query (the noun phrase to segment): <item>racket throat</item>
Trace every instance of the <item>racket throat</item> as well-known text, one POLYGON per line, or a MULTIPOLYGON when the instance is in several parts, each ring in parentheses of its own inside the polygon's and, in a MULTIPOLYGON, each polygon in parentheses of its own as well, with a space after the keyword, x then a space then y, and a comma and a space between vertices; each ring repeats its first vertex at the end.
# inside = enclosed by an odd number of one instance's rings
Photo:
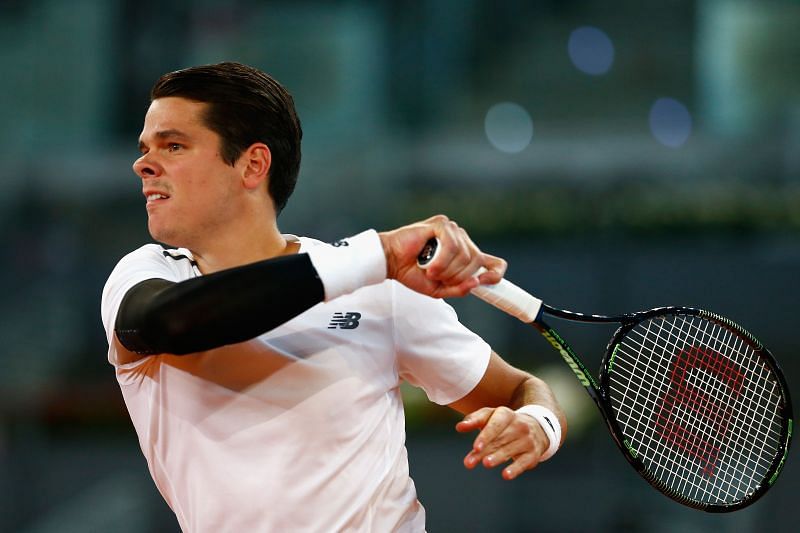
POLYGON ((541 334, 548 342, 560 355, 576 376, 579 381, 590 393, 593 397, 597 394, 598 388, 597 384, 594 379, 580 360, 566 342, 557 332, 548 326, 537 323, 532 324, 539 330, 541 334))

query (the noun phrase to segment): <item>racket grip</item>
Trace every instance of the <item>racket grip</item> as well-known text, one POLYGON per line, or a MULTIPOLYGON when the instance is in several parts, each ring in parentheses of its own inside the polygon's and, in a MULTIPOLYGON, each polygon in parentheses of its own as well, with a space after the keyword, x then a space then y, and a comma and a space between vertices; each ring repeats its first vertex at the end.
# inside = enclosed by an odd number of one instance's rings
MULTIPOLYGON (((488 303, 526 323, 531 323, 537 318, 543 302, 506 279, 502 279, 499 283, 492 285, 481 285, 472 290, 472 294, 488 303)), ((435 257, 439 249, 437 239, 433 238, 428 241, 418 257, 418 265, 424 269, 435 257)), ((481 266, 475 274, 476 277, 487 270, 481 266)))
MULTIPOLYGON (((542 301, 506 279, 502 279, 499 283, 492 285, 480 285, 470 292, 479 298, 505 312, 517 318, 524 323, 530 323, 536 320, 541 308, 542 301)), ((482 266, 475 275, 479 275, 486 270, 482 266)))

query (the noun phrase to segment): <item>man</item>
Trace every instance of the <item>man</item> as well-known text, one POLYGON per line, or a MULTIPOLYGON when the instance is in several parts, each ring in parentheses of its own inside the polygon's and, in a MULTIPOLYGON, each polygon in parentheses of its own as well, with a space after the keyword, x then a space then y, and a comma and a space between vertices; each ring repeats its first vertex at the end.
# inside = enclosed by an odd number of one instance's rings
POLYGON ((120 260, 103 290, 102 316, 109 343, 109 355, 154 481, 185 531, 423 531, 425 514, 408 474, 400 380, 422 387, 431 399, 468 415, 455 428, 462 432, 480 431, 464 460, 465 467, 505 465, 502 476, 511 480, 554 453, 565 434, 565 420, 548 387, 540 380, 508 365, 482 340, 459 324, 452 309, 436 297, 462 296, 479 283, 498 283, 506 269, 504 260, 482 253, 456 224, 442 215, 388 232, 368 231, 332 244, 279 233, 276 220, 294 187, 299 168, 301 131, 291 96, 274 80, 258 70, 231 62, 167 73, 154 86, 139 143, 141 156, 132 167, 142 181, 151 236, 169 247, 147 244, 120 260), (417 254, 432 237, 439 239, 440 252, 425 271, 416 266, 417 254), (488 270, 476 278, 479 266, 488 270))

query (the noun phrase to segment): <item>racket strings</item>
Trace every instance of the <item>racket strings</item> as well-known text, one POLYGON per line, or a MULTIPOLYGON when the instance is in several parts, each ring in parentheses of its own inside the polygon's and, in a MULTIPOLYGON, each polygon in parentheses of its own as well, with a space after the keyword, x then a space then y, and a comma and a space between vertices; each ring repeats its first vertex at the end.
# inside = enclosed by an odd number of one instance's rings
MULTIPOLYGON (((703 473, 710 477, 715 475, 717 460, 733 466, 729 472, 737 472, 730 479, 720 478, 720 482, 713 486, 709 496, 725 500, 735 499, 740 492, 746 493, 764 478, 757 473, 758 463, 754 463, 748 472, 748 464, 743 460, 744 456, 736 451, 742 449, 736 445, 736 433, 731 433, 727 448, 723 446, 729 428, 735 430, 738 426, 729 424, 731 419, 746 418, 748 412, 742 412, 742 405, 739 401, 744 374, 731 360, 715 351, 702 352, 702 357, 697 359, 700 367, 710 359, 713 363, 710 368, 703 368, 720 379, 717 381, 711 380, 713 397, 717 398, 728 393, 726 404, 723 400, 719 405, 710 402, 717 410, 697 410, 697 423, 701 428, 699 440, 710 448, 704 458, 703 473), (713 442, 712 438, 719 435, 720 444, 713 442), (725 451, 733 452, 726 456, 725 451)), ((734 353, 741 354, 742 343, 728 331, 724 330, 726 338, 722 341, 724 345, 732 347, 734 353), (731 339, 736 339, 736 345, 731 344, 731 339)), ((751 445, 765 440, 751 435, 746 439, 751 445)), ((757 428, 751 423, 746 423, 743 428, 750 429, 757 428)), ((765 473, 768 469, 771 462, 761 465, 765 473)), ((686 490, 685 480, 681 480, 680 490, 686 490)))
MULTIPOLYGON (((705 460, 703 464, 706 475, 713 475, 713 465, 719 450, 711 445, 708 440, 709 428, 718 432, 719 430, 718 424, 706 424, 700 435, 695 435, 689 432, 689 437, 693 437, 694 441, 700 440, 704 447, 702 450, 698 448, 697 442, 694 443, 694 448, 687 448, 686 445, 691 443, 692 439, 686 438, 680 440, 674 435, 678 434, 672 429, 669 430, 673 432, 664 436, 663 430, 666 429, 664 420, 659 420, 662 429, 662 437, 668 437, 667 441, 682 448, 684 452, 690 452, 694 451, 695 459, 699 458, 705 460), (698 450, 706 453, 703 454, 696 453, 698 450)), ((678 425, 679 430, 684 426, 678 425)), ((691 403, 686 407, 692 407, 691 403)), ((674 376, 670 379, 674 380, 674 376)), ((685 402, 685 398, 681 401, 685 402)), ((678 489, 682 489, 679 485, 678 489)), ((661 411, 664 411, 663 406, 661 411)), ((697 412, 702 413, 702 411, 697 412)))
MULTIPOLYGON (((714 475, 714 467, 720 450, 709 438, 709 434, 716 434, 727 429, 724 425, 719 425, 719 416, 705 419, 698 418, 701 430, 687 431, 684 422, 677 423, 664 421, 663 405, 660 411, 661 418, 657 423, 662 429, 661 437, 671 444, 676 446, 686 455, 692 455, 694 459, 699 460, 703 473, 709 476, 714 475), (670 432, 665 434, 663 430, 667 430, 670 432), (676 426, 682 433, 676 431, 676 426)), ((696 402, 687 402, 685 397, 681 398, 681 392, 692 389, 684 388, 684 391, 672 391, 677 398, 666 398, 666 402, 672 400, 668 410, 671 417, 676 415, 673 410, 675 400, 685 403, 690 415, 708 416, 707 410, 697 409, 696 402)), ((684 476, 679 479, 666 479, 672 483, 678 483, 676 489, 686 491, 687 487, 683 486, 687 480, 684 476)), ((674 389, 674 369, 671 377, 672 389, 674 389)), ((720 359, 716 355, 715 362, 718 366, 720 359)), ((686 416, 686 413, 678 412, 678 416, 686 416)), ((717 487, 724 487, 724 484, 718 484, 717 487)), ((678 362, 686 360, 679 357, 678 362)), ((728 493, 720 497, 729 497, 728 493)), ((675 472, 669 474, 674 478, 675 472)), ((676 368, 681 369, 680 363, 676 368)))
POLYGON ((617 346, 610 372, 610 399, 618 422, 629 444, 641 458, 651 476, 672 491, 701 503, 729 503, 742 500, 759 487, 779 450, 782 423, 780 392, 772 372, 742 337, 711 321, 695 316, 669 315, 649 319, 634 327, 617 346))

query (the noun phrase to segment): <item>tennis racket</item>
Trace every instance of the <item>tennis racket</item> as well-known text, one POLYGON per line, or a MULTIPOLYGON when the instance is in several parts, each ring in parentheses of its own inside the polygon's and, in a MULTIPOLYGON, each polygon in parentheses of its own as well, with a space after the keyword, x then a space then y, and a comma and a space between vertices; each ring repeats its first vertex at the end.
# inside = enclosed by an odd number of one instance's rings
MULTIPOLYGON (((655 488, 679 503, 708 512, 731 512, 755 502, 776 482, 786 459, 792 434, 792 409, 787 385, 775 358, 754 336, 730 320, 708 311, 686 307, 666 307, 616 316, 589 315, 553 308, 505 279, 496 285, 477 287, 471 293, 537 329, 566 362, 599 409, 617 445, 629 463, 655 488), (596 380, 565 340, 544 321, 544 315, 575 322, 620 324, 608 345, 596 380)), ((439 244, 432 238, 419 255, 418 262, 423 268, 433 260, 439 244)))

